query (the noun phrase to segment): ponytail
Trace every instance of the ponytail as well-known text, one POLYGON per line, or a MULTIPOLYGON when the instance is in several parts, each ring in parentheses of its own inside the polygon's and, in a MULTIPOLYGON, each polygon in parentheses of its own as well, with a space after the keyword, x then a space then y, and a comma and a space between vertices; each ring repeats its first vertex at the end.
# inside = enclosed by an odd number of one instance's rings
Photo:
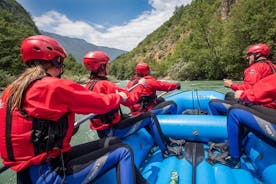
POLYGON ((13 81, 9 87, 9 93, 12 97, 13 94, 12 105, 11 103, 12 110, 17 107, 18 108, 21 103, 22 99, 22 95, 25 87, 31 81, 37 78, 41 77, 46 76, 46 73, 42 65, 38 65, 26 69, 24 73, 22 73, 14 82, 13 81))

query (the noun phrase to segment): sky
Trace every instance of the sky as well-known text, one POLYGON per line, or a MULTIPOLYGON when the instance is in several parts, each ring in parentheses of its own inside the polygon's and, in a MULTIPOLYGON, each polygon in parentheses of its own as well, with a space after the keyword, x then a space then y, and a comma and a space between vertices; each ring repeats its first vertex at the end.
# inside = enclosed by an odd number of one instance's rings
POLYGON ((193 0, 17 0, 30 14, 39 29, 48 32, 70 37, 83 39, 90 43, 100 46, 104 46, 129 51, 136 47, 147 35, 151 33, 160 26, 172 16, 176 6, 186 5, 193 0))

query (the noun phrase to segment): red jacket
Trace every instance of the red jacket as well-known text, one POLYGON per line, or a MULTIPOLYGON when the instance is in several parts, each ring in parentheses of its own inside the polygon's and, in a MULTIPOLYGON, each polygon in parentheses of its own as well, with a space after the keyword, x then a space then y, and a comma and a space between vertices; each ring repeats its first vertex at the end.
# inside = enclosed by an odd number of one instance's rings
POLYGON ((257 82, 263 78, 273 73, 268 63, 265 63, 268 62, 269 62, 274 66, 271 62, 271 61, 268 60, 265 62, 257 62, 252 64, 247 68, 245 69, 244 74, 244 82, 240 84, 236 83, 234 83, 231 85, 231 89, 235 91, 238 90, 245 90, 250 88, 257 82))
MULTIPOLYGON (((163 81, 158 80, 155 78, 151 76, 145 76, 144 79, 146 79, 146 85, 142 92, 140 97, 148 97, 153 98, 152 101, 153 103, 145 109, 141 109, 141 104, 139 103, 136 104, 131 107, 132 114, 142 113, 143 112, 150 111, 156 104, 156 97, 157 99, 156 91, 170 91, 174 90, 178 88, 178 84, 176 83, 171 83, 163 81)), ((129 88, 136 84, 140 77, 134 77, 127 85, 126 87, 129 88)))
MULTIPOLYGON (((113 109, 118 107, 122 100, 122 99, 119 95, 115 94, 106 95, 96 94, 88 90, 82 86, 69 80, 60 79, 52 77, 46 77, 32 83, 27 89, 22 101, 23 105, 23 109, 30 117, 48 120, 55 122, 63 116, 67 114, 67 129, 66 134, 63 140, 61 151, 66 152, 71 149, 70 142, 72 135, 74 124, 74 113, 83 114, 95 113, 98 114, 105 113, 113 109)), ((6 124, 7 124, 6 120, 7 102, 10 95, 9 92, 9 87, 3 93, 1 101, 0 112, 0 152, 3 160, 3 164, 16 171, 19 171, 31 165, 39 164, 45 161, 50 157, 55 157, 59 155, 60 150, 50 150, 47 156, 46 152, 35 155, 33 145, 31 141, 32 121, 30 118, 26 118, 15 108, 11 113, 12 118, 10 135, 6 140, 6 124), (7 151, 7 146, 6 142, 10 137, 14 157, 14 161, 10 160, 7 151)))
POLYGON ((264 106, 271 108, 276 109, 276 81, 276 74, 273 74, 263 79, 258 82, 250 89, 245 90, 241 95, 241 99, 252 102, 257 103, 264 106))
MULTIPOLYGON (((127 90, 119 87, 113 83, 105 79, 103 80, 95 79, 94 79, 90 81, 89 82, 86 86, 89 90, 89 88, 94 92, 96 93, 113 94, 119 92, 124 92, 126 93, 128 97, 126 101, 122 103, 122 104, 126 106, 130 106, 134 104, 139 100, 140 94, 143 89, 143 85, 139 85, 136 87, 130 92, 127 90), (92 87, 91 89, 90 87, 93 82, 94 84, 93 89, 92 87), (98 80, 95 84, 95 80, 98 80)), ((121 118, 118 107, 117 107, 111 112, 109 112, 109 116, 112 117, 108 119, 111 121, 103 123, 101 118, 96 117, 90 120, 91 121, 90 126, 91 129, 98 130, 103 130, 109 128, 112 124, 116 124, 120 122, 121 118)), ((103 116, 108 116, 108 114, 104 114, 103 116)))

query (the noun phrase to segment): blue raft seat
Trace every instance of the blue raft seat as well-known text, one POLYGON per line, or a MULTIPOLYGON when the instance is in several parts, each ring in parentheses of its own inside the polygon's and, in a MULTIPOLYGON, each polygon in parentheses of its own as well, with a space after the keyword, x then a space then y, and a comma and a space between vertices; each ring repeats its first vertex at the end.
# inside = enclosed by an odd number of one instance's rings
MULTIPOLYGON (((179 159, 175 157, 171 157, 163 159, 160 151, 157 151, 148 158, 141 167, 141 171, 143 175, 148 181, 151 184, 166 184, 170 183, 170 175, 173 170, 176 170, 179 176, 179 184, 193 184, 193 174, 195 174, 194 179, 196 183, 209 184, 255 184, 256 182, 254 178, 250 172, 246 170, 242 169, 233 169, 223 165, 219 164, 213 165, 213 166, 204 160, 196 166, 196 171, 194 171, 191 163, 186 160, 186 158, 179 159)), ((207 151, 205 155, 207 158, 207 151)))

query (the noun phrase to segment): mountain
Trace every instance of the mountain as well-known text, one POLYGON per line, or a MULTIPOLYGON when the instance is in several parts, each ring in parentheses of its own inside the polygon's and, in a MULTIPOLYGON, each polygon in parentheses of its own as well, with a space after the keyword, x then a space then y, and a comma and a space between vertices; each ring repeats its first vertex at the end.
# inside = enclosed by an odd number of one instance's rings
POLYGON ((246 51, 249 45, 260 43, 265 43, 270 46, 271 60, 276 60, 276 20, 276 5, 275 0, 193 0, 189 5, 176 8, 173 16, 156 30, 147 36, 136 48, 129 52, 120 56, 111 63, 110 73, 120 79, 128 79, 134 74, 134 67, 137 62, 142 61, 149 63, 152 74, 158 77, 163 78, 179 80, 216 80, 226 78, 230 78, 240 80, 243 75, 243 70, 247 66, 246 51))
POLYGON ((120 55, 126 53, 126 51, 118 49, 99 46, 89 43, 82 39, 74 38, 63 36, 56 34, 43 31, 40 31, 42 34, 47 35, 54 38, 60 42, 64 47, 67 52, 72 54, 76 59, 79 63, 82 63, 82 59, 85 54, 89 51, 96 50, 100 50, 106 52, 112 61, 113 60, 120 55))

